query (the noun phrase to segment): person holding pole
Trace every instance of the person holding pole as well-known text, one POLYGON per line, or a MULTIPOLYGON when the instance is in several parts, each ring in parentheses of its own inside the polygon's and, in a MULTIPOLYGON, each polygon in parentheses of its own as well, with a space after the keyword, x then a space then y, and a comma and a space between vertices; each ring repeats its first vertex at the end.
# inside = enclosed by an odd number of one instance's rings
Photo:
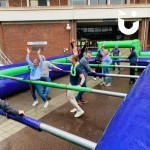
MULTIPOLYGON (((130 54, 125 61, 129 60, 130 66, 136 66, 137 64, 138 59, 137 55, 135 51, 135 46, 132 46, 130 50, 131 53, 130 54)), ((135 68, 130 68, 130 75, 135 75, 135 68)), ((135 78, 130 78, 129 84, 134 84, 135 82, 135 78)))
MULTIPOLYGON (((70 71, 70 85, 76 86, 80 86, 79 87, 83 86, 84 82, 85 82, 85 78, 83 74, 78 61, 78 57, 74 55, 73 54, 70 58, 70 60, 72 64, 70 71)), ((74 113, 75 112, 76 112, 74 116, 75 117, 79 117, 84 114, 84 112, 78 104, 75 98, 76 94, 77 96, 77 91, 68 90, 67 93, 67 98, 70 103, 71 103, 74 108, 74 110, 73 108, 70 112, 74 113)))
MULTIPOLYGON (((82 57, 82 60, 81 58, 80 63, 81 69, 84 75, 85 79, 84 84, 83 82, 82 87, 86 87, 86 79, 88 75, 88 73, 95 73, 95 71, 91 69, 91 67, 89 65, 89 59, 90 59, 92 55, 91 51, 87 50, 89 51, 86 51, 86 56, 82 57)), ((76 95, 76 99, 79 105, 82 105, 82 103, 86 103, 89 101, 83 100, 83 93, 85 92, 79 92, 77 96, 76 95)))
MULTIPOLYGON (((100 51, 99 49, 95 58, 95 62, 100 65, 101 65, 102 61, 102 57, 103 57, 100 52, 100 51)), ((95 70, 96 73, 102 73, 102 68, 101 67, 97 67, 95 70)), ((104 52, 105 47, 103 44, 101 47, 102 52, 103 50, 104 52)), ((95 80, 97 80, 96 75, 94 75, 93 80, 97 81, 95 80)), ((101 84, 102 81, 102 77, 99 77, 100 81, 101 84)))
MULTIPOLYGON (((39 58, 40 59, 34 59, 32 64, 32 61, 31 63, 29 56, 30 58, 30 50, 31 49, 27 48, 27 53, 26 60, 30 66, 30 80, 33 81, 31 80, 36 81, 40 81, 41 78, 42 66, 43 61, 41 56, 40 54, 41 50, 39 49, 37 53, 39 58)), ((38 103, 37 97, 36 96, 35 92, 36 90, 38 94, 42 99, 44 103, 44 108, 48 108, 47 107, 49 103, 47 100, 46 96, 43 94, 42 90, 41 85, 34 84, 30 83, 30 85, 32 96, 34 100, 33 104, 32 105, 32 106, 36 106, 38 103)))
MULTIPOLYGON (((121 55, 120 49, 119 51, 117 44, 115 47, 111 52, 112 53, 114 57, 119 57, 119 55, 121 55)), ((118 66, 119 64, 120 66, 120 59, 118 58, 113 58, 112 66, 113 64, 114 66, 116 62, 118 66)), ((118 74, 120 74, 121 70, 120 71, 120 67, 118 67, 118 74)), ((115 71, 115 67, 113 67, 113 71, 115 71)))
MULTIPOLYGON (((47 62, 44 55, 41 55, 43 61, 42 65, 42 69, 41 72, 42 70, 41 75, 41 81, 51 82, 51 77, 50 79, 49 74, 50 68, 53 68, 57 70, 61 71, 62 69, 54 65, 48 61, 47 62)), ((49 93, 51 88, 46 86, 44 86, 43 88, 43 92, 44 96, 48 99, 46 100, 50 100, 52 98, 48 96, 49 93)))
POLYGON ((2 109, 5 113, 10 114, 16 116, 20 115, 18 116, 24 116, 24 111, 22 110, 17 110, 14 108, 9 104, 5 101, 0 99, 0 109, 2 109))
MULTIPOLYGON (((101 55, 103 56, 102 59, 102 65, 103 65, 102 69, 102 73, 107 74, 111 73, 110 72, 110 68, 108 67, 107 66, 107 65, 111 65, 112 63, 112 59, 110 57, 107 49, 103 50, 105 51, 100 50, 101 55), (106 66, 106 67, 104 66, 105 64, 106 66)), ((111 87, 111 77, 108 77, 108 84, 106 84, 106 77, 103 77, 103 83, 102 81, 101 85, 105 85, 109 87, 110 85, 111 87)))

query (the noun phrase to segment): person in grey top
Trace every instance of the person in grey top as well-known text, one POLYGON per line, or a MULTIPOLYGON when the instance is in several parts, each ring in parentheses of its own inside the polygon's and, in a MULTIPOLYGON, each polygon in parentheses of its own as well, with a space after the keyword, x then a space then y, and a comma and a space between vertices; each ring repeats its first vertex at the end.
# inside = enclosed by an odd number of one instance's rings
MULTIPOLYGON (((49 76, 50 67, 51 68, 53 68, 57 70, 62 70, 62 69, 54 65, 48 61, 46 61, 45 56, 42 55, 41 58, 42 56, 43 61, 41 73, 41 81, 51 82, 51 80, 49 76)), ((49 100, 52 98, 48 96, 48 95, 50 91, 50 87, 45 86, 43 87, 43 91, 44 97, 45 95, 47 99, 49 100)))
MULTIPOLYGON (((82 57, 82 60, 81 58, 80 63, 81 69, 85 78, 85 80, 82 86, 82 87, 86 87, 86 79, 88 75, 88 73, 92 73, 91 72, 95 73, 95 71, 90 68, 89 63, 89 59, 90 59, 92 54, 91 51, 87 50, 89 51, 86 51, 86 56, 82 57)), ((79 105, 82 105, 82 103, 87 103, 87 101, 83 100, 83 98, 82 97, 84 92, 79 92, 77 96, 76 95, 76 99, 79 105)))
MULTIPOLYGON (((111 52, 113 55, 113 56, 117 56, 121 55, 121 53, 117 45, 115 47, 111 52)), ((113 58, 112 66, 113 65, 115 65, 116 62, 118 66, 119 64, 120 66, 120 59, 118 58, 113 58)), ((119 66, 118 68, 118 72, 120 75, 120 71, 121 71, 119 66)), ((115 67, 113 69, 113 71, 115 71, 115 67)))
POLYGON ((0 99, 0 109, 1 109, 8 114, 14 115, 15 116, 19 115, 20 116, 24 116, 24 111, 20 110, 17 110, 15 109, 5 101, 0 99))

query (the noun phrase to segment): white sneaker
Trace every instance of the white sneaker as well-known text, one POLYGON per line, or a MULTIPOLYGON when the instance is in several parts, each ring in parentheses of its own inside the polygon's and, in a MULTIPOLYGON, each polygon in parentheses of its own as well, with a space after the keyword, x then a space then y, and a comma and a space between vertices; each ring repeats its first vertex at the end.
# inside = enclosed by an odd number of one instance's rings
POLYGON ((101 85, 106 85, 106 82, 102 82, 101 85))
POLYGON ((44 104, 44 108, 47 108, 49 104, 49 102, 47 100, 44 104))
POLYGON ((69 111, 72 113, 73 113, 77 111, 77 109, 75 108, 69 111))
POLYGON ((77 111, 75 115, 73 116, 77 118, 78 117, 79 117, 84 114, 84 111, 82 110, 78 111, 77 111))
POLYGON ((93 79, 94 80, 96 81, 97 80, 94 76, 93 79))
POLYGON ((32 106, 36 106, 38 104, 38 100, 37 100, 33 102, 32 106))
POLYGON ((109 83, 105 86, 110 87, 112 85, 109 83))

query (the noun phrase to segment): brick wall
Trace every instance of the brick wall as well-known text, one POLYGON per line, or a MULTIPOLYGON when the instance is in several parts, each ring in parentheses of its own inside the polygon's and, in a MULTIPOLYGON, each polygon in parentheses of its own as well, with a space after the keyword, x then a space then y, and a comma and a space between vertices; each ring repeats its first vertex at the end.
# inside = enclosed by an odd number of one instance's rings
MULTIPOLYGON (((51 6, 58 6, 59 4, 59 0, 51 0, 50 3, 51 6)), ((68 0, 60 0, 60 5, 68 5, 68 0)))
POLYGON ((138 4, 145 4, 146 2, 146 0, 136 0, 135 3, 138 4))
POLYGON ((134 2, 134 0, 130 0, 130 3, 133 4, 134 2))
POLYGON ((9 6, 12 7, 16 7, 27 6, 26 0, 9 0, 9 6))
MULTIPOLYGON (((146 0, 134 0, 130 0, 130 3, 133 4, 134 2, 135 1, 135 4, 145 4, 146 2, 146 0)), ((150 0, 147 0, 147 3, 150 3, 150 0)))
MULTIPOLYGON (((66 23, 48 23, 46 24, 24 24, 4 25, 2 26, 3 34, 3 50, 7 57, 13 62, 20 62, 25 61, 26 52, 27 42, 32 41, 46 41, 49 43, 48 44, 41 53, 47 57, 64 55, 64 48, 66 48, 70 49, 70 44, 69 45, 71 35, 71 31, 67 31, 65 27, 66 27, 66 23)), ((32 58, 35 57, 35 53, 33 53, 32 58)), ((1 31, 0 34, 1 34, 0 37, 2 36, 1 31)), ((66 53, 70 53, 70 50, 69 51, 66 53)))
POLYGON ((3 49, 3 37, 2 39, 3 33, 2 26, 0 24, 0 41, 1 45, 0 43, 0 48, 3 49))

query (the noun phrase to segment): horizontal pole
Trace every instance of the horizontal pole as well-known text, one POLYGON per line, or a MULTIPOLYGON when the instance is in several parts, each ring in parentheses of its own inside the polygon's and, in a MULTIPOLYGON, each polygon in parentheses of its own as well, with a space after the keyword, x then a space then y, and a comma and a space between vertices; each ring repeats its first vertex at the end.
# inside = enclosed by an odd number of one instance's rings
MULTIPOLYGON (((91 89, 93 88, 85 87, 75 86, 64 84, 60 84, 52 82, 37 81, 36 79, 36 81, 30 80, 32 81, 28 80, 24 80, 23 78, 13 77, 6 76, 2 75, 0 75, 0 77, 6 78, 10 78, 9 79, 18 81, 23 82, 35 84, 39 85, 46 86, 54 88, 64 89, 78 91, 92 93, 98 93, 96 92, 99 91, 100 94, 103 94, 103 90, 98 90, 97 91, 93 90, 91 89)), ((112 96, 121 97, 125 97, 123 96, 118 96, 119 94, 122 95, 123 93, 123 95, 126 93, 110 92, 113 93, 112 96)), ((104 95, 107 95, 105 92, 104 95)), ((109 91, 105 91, 108 92, 109 94, 109 91)), ((109 95, 111 95, 110 93, 109 95)))
MULTIPOLYGON (((31 128, 35 129, 33 130, 41 131, 39 127, 40 127, 41 121, 36 120, 30 117, 24 116, 26 117, 22 117, 18 115, 19 116, 10 115, 12 114, 7 114, 7 116, 8 118, 23 124, 30 127, 31 128)), ((6 114, 1 108, 0 111, 0 115, 6 116, 6 114)))
MULTIPOLYGON (((115 58, 122 59, 126 60, 128 57, 129 56, 110 56, 110 58, 115 59, 115 58)), ((150 59, 148 56, 138 56, 138 59, 145 58, 146 58, 150 59)), ((145 61, 137 60, 139 62, 150 62, 150 60, 145 61)), ((92 55, 92 58, 96 58, 96 55, 92 55)), ((70 57, 69 56, 66 60, 70 61, 70 57)), ((92 53, 94 53, 93 51, 92 53)), ((84 56, 85 56, 85 55, 84 54, 84 56)))
MULTIPOLYGON (((64 131, 48 125, 43 123, 42 122, 30 117, 24 116, 20 117, 22 116, 16 116, 9 114, 7 114, 7 116, 8 118, 23 124, 30 127, 31 128, 38 131, 44 131, 56 136, 60 138, 75 144, 81 147, 91 150, 95 149, 96 145, 97 144, 93 142, 80 137, 64 131)), ((6 117, 6 113, 1 109, 0 110, 0 115, 2 115, 6 117)))
POLYGON ((117 74, 108 74, 96 73, 97 76, 99 76, 103 75, 104 78, 105 76, 108 77, 113 77, 126 78, 132 78, 136 79, 140 77, 135 75, 131 75, 117 74))
MULTIPOLYGON (((107 65, 93 64, 89 64, 89 66, 94 68, 101 67, 107 67, 112 68, 116 67, 123 68, 139 68, 144 69, 147 67, 145 66, 134 66, 120 65, 107 65)), ((58 65, 71 65, 71 63, 62 63, 56 62, 52 62, 53 64, 58 65)))
MULTIPOLYGON (((144 69, 147 67, 145 66, 132 66, 120 65, 110 65, 111 67, 115 67, 128 68, 138 68, 141 69, 139 68, 144 69)), ((105 67, 104 64, 103 67, 105 67)))
MULTIPOLYGON (((88 73, 88 76, 93 76, 106 77, 113 77, 126 78, 135 78, 136 79, 140 77, 136 75, 131 75, 117 74, 110 74, 96 73, 88 73)), ((58 70, 51 70, 51 71, 56 72, 60 73, 58 72, 70 73, 70 71, 66 70, 56 71, 58 70)))
POLYGON ((64 131, 51 126, 47 125, 43 123, 40 124, 40 129, 43 131, 47 132, 60 138, 70 142, 79 146, 85 149, 92 150, 94 150, 97 144, 93 142, 80 137, 64 131))
POLYGON ((91 89, 91 93, 101 94, 106 95, 117 97, 124 98, 128 95, 124 93, 122 93, 114 92, 101 90, 91 89))

